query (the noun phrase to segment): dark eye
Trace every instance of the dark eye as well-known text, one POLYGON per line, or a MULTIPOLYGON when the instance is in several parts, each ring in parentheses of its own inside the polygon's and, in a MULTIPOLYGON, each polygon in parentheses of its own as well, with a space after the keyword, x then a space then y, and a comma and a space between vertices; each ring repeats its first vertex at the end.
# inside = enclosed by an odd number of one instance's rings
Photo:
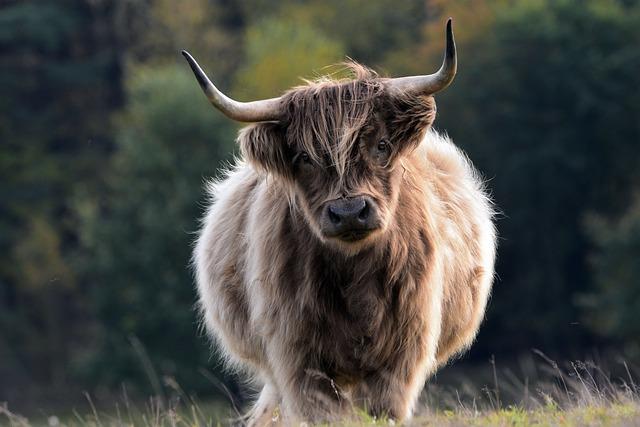
POLYGON ((379 140, 377 147, 380 152, 387 152, 389 147, 389 145, 387 141, 385 140, 381 140, 380 142, 379 140))
POLYGON ((308 164, 312 162, 311 161, 309 155, 305 152, 301 152, 299 155, 300 160, 304 163, 308 164))

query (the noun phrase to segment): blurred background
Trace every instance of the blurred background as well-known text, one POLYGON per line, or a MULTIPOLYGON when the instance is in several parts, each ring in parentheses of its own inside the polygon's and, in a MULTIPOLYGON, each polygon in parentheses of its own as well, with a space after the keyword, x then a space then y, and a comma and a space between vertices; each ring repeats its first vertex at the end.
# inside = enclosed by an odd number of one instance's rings
POLYGON ((195 55, 221 89, 242 100, 276 96, 284 89, 327 71, 324 67, 350 57, 390 76, 431 73, 440 65, 446 17, 452 16, 459 50, 459 75, 451 87, 436 97, 439 113, 435 127, 448 133, 482 172, 500 212, 498 223, 500 238, 496 282, 484 325, 473 350, 435 379, 443 382, 452 371, 481 376, 490 361, 507 368, 538 349, 557 361, 596 355, 602 360, 623 361, 634 371, 640 362, 640 1, 630 0, 377 0, 181 0, 5 0, 0 5, 0 400, 23 412, 75 405, 86 391, 98 402, 107 402, 123 393, 139 398, 173 393, 179 388, 188 394, 228 403, 244 396, 238 380, 224 371, 197 324, 194 308, 195 294, 188 258, 204 205, 202 183, 233 157, 236 125, 211 108, 179 53, 184 47, 195 55))

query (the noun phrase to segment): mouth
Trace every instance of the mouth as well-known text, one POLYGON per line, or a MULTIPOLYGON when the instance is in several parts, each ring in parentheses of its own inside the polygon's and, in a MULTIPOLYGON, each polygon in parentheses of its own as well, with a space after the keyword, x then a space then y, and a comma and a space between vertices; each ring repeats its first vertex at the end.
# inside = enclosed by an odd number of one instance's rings
POLYGON ((358 228, 349 230, 345 230, 339 233, 326 231, 323 233, 325 238, 337 242, 348 244, 353 244, 367 240, 379 230, 379 227, 375 227, 371 228, 358 228))
POLYGON ((352 230, 350 231, 346 231, 336 236, 339 240, 350 243, 359 241, 364 239, 370 235, 372 230, 352 230))

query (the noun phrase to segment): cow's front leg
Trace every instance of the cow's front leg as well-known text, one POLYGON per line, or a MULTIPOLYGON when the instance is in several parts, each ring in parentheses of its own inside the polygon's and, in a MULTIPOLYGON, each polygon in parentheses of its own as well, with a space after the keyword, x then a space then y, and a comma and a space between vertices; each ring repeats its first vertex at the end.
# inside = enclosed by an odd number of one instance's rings
POLYGON ((285 386, 286 390, 283 394, 283 412, 285 419, 295 421, 307 421, 313 423, 333 422, 344 419, 351 408, 351 402, 346 392, 326 373, 313 367, 306 367, 295 372, 288 385, 285 386))
POLYGON ((282 351, 274 354, 272 359, 275 380, 281 393, 281 407, 283 419, 286 425, 292 425, 304 421, 314 423, 337 421, 347 416, 352 408, 351 400, 348 392, 339 386, 331 376, 320 368, 320 364, 314 361, 312 357, 300 357, 292 352, 282 351))
POLYGON ((382 418, 387 418, 399 421, 405 420, 411 417, 421 391, 427 378, 436 368, 435 350, 419 358, 407 358, 398 365, 383 369, 366 377, 357 387, 354 393, 354 403, 364 408, 370 415, 382 418))
POLYGON ((280 421, 276 412, 279 404, 280 398, 278 391, 272 383, 266 383, 263 387, 256 402, 254 403, 253 407, 249 413, 249 417, 246 423, 246 427, 264 427, 277 426, 281 425, 280 421))

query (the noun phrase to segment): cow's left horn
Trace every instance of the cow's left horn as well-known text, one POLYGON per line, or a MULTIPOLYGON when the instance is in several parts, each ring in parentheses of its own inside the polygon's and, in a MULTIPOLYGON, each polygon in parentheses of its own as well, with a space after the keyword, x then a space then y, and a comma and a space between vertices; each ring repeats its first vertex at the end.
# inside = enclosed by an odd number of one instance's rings
POLYGON ((449 17, 446 27, 446 45, 443 62, 440 68, 436 73, 428 75, 403 77, 391 79, 389 84, 391 88, 410 93, 427 95, 436 93, 444 89, 451 84, 455 76, 457 69, 457 60, 455 42, 452 29, 452 19, 449 17))
POLYGON ((242 102, 236 101, 228 97, 216 88, 192 56, 188 52, 183 50, 182 53, 188 62, 206 96, 212 104, 215 107, 231 119, 242 122, 278 121, 281 113, 281 105, 280 98, 274 98, 263 100, 248 102, 242 102))

